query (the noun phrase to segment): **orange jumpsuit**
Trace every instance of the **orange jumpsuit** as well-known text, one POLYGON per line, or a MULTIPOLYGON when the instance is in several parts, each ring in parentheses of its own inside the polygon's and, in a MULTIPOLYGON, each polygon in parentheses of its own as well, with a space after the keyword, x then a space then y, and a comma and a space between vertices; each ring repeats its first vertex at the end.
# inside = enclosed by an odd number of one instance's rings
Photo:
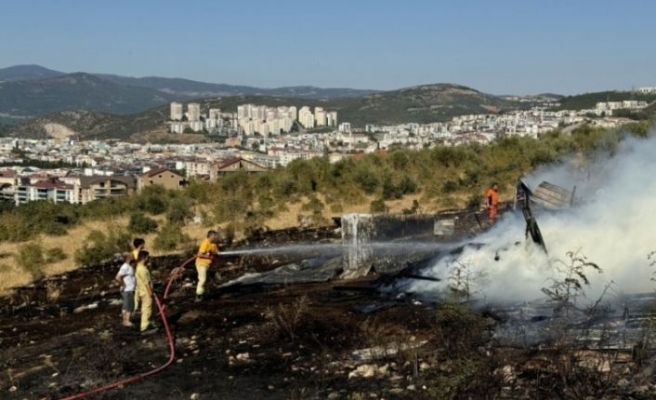
POLYGON ((489 220, 492 224, 496 220, 498 208, 498 192, 493 188, 489 188, 486 194, 488 202, 489 220))

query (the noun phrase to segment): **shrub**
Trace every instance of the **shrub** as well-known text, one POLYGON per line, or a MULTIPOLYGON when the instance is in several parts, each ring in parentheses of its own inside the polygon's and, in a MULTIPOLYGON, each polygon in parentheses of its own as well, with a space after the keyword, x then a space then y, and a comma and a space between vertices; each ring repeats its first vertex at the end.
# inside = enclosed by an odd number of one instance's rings
POLYGON ((45 276, 44 269, 46 262, 42 247, 39 242, 30 242, 19 247, 17 254, 14 255, 14 259, 17 265, 24 271, 29 273, 34 280, 42 279, 45 276))
POLYGON ((308 300, 307 296, 302 296, 292 303, 287 305, 283 304, 279 304, 275 307, 269 307, 266 309, 264 314, 267 319, 272 322, 277 330, 278 334, 293 341, 297 338, 297 329, 302 325, 301 323, 307 313, 308 307, 308 300))
POLYGON ((4 214, 0 216, 0 240, 4 241, 19 242, 28 240, 33 237, 36 233, 34 230, 30 229, 21 216, 12 213, 10 214, 4 214))
POLYGON ((135 213, 130 216, 130 218, 128 226, 128 230, 133 233, 140 234, 147 234, 156 231, 158 227, 158 223, 153 219, 149 217, 142 213, 135 213))
POLYGON ((125 230, 117 228, 112 228, 107 234, 98 230, 94 230, 90 232, 85 243, 75 253, 75 262, 81 265, 92 265, 101 263, 112 259, 118 254, 126 252, 130 250, 130 245, 131 235, 125 230))
POLYGON ((440 335, 447 355, 451 358, 456 358, 464 356, 474 352, 482 340, 485 324, 482 317, 464 305, 453 303, 446 303, 438 309, 436 320, 440 335))
POLYGON ((362 168, 356 173, 354 178, 356 182, 362 189, 366 194, 372 194, 376 191, 380 184, 378 175, 376 171, 372 168, 362 168))
POLYGON ((388 210, 387 209, 386 205, 383 199, 376 199, 378 200, 373 200, 370 204, 370 212, 373 213, 384 213, 388 210))
POLYGON ((65 260, 67 256, 61 248, 51 248, 46 250, 45 255, 45 262, 49 264, 54 263, 65 260))
POLYGON ((170 202, 168 211, 166 216, 169 223, 176 224, 184 224, 186 221, 194 216, 192 209, 193 205, 192 201, 190 199, 183 197, 177 197, 170 202))
POLYGON ((154 215, 158 215, 167 211, 168 203, 167 192, 165 188, 159 185, 151 185, 144 188, 141 194, 136 197, 135 202, 136 208, 141 211, 154 215))
POLYGON ((167 223, 162 228, 154 240, 154 249, 160 251, 171 251, 184 248, 189 246, 192 240, 190 237, 182 232, 180 225, 167 223))

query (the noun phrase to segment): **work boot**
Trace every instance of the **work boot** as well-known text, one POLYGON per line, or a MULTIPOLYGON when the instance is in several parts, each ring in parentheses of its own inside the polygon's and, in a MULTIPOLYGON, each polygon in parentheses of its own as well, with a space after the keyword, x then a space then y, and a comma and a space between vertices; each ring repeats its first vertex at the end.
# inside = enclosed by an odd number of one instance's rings
POLYGON ((144 336, 150 335, 156 333, 158 330, 158 328, 154 327, 152 327, 145 330, 143 330, 139 333, 144 336))

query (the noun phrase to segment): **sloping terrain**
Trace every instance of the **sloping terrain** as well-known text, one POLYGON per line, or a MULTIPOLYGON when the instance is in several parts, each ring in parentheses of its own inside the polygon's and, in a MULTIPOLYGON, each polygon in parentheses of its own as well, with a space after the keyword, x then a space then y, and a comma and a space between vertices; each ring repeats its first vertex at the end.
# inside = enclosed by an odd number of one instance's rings
POLYGON ((560 106, 555 109, 560 110, 572 110, 593 109, 598 102, 619 101, 629 100, 644 101, 648 103, 656 101, 656 94, 647 94, 625 91, 605 91, 601 92, 595 92, 563 97, 559 100, 560 106))
POLYGON ((272 88, 261 88, 246 86, 200 82, 187 79, 177 78, 149 77, 136 78, 113 75, 98 74, 98 76, 104 79, 118 84, 149 88, 175 95, 181 98, 202 98, 224 96, 238 96, 242 95, 265 96, 276 96, 321 99, 361 96, 377 92, 373 90, 364 90, 344 88, 322 88, 310 86, 299 86, 272 88))
MULTIPOLYGON (((112 74, 105 74, 85 73, 106 82, 128 88, 132 87, 150 89, 172 99, 183 100, 223 96, 257 95, 323 99, 360 96, 375 93, 375 90, 365 90, 345 88, 322 88, 311 86, 296 86, 273 88, 260 88, 249 86, 201 82, 182 78, 148 77, 129 77, 112 74)), ((69 74, 36 65, 18 65, 0 69, 0 82, 25 81, 33 81, 64 76, 69 74)), ((60 100, 63 104, 70 102, 71 106, 66 110, 74 110, 76 103, 74 97, 66 97, 67 93, 62 93, 60 100)), ((31 85, 27 84, 13 89, 20 96, 20 90, 28 90, 31 85)), ((131 112, 142 111, 146 108, 137 108, 131 112)), ((96 109, 102 111, 109 111, 106 109, 96 109)), ((34 112, 32 115, 41 115, 34 112)))
MULTIPOLYGON (((339 121, 346 121, 361 127, 367 124, 391 124, 411 122, 425 123, 448 120, 455 116, 478 113, 495 113, 505 109, 521 107, 520 103, 514 103, 461 86, 446 84, 436 84, 378 93, 362 97, 322 100, 264 96, 235 96, 197 100, 204 112, 211 108, 219 108, 227 112, 237 112, 237 105, 249 103, 271 106, 322 107, 330 111, 337 111, 339 121)), ((85 113, 84 123, 79 119, 70 117, 71 113, 61 113, 30 120, 6 129, 5 136, 28 137, 43 137, 45 130, 44 125, 50 123, 62 124, 79 133, 82 138, 94 138, 98 139, 115 138, 127 139, 134 134, 145 134, 149 132, 166 129, 165 123, 169 115, 169 105, 164 105, 139 113, 120 117, 94 113, 85 113)))
POLYGON ((53 70, 37 65, 18 65, 0 69, 0 82, 5 81, 15 81, 24 80, 41 79, 55 77, 65 75, 63 72, 53 70))
MULTIPOLYGON (((473 313, 456 304, 438 304, 419 301, 410 294, 375 289, 382 284, 394 282, 395 276, 375 274, 360 280, 219 287, 224 282, 251 272, 266 271, 290 261, 270 256, 225 256, 219 275, 211 274, 208 295, 203 303, 194 303, 195 272, 190 267, 175 284, 164 309, 172 330, 176 355, 173 364, 158 374, 95 396, 104 399, 334 399, 527 399, 543 398, 650 399, 656 394, 651 365, 654 361, 652 348, 598 350, 593 347, 569 348, 560 343, 544 343, 538 346, 522 344, 521 339, 531 333, 526 328, 552 319, 544 313, 530 318, 527 326, 508 324, 520 340, 505 346, 489 335, 506 322, 497 309, 473 313)), ((3 399, 60 399, 149 371, 166 363, 168 345, 163 329, 147 337, 120 325, 120 302, 117 287, 111 282, 118 266, 111 263, 70 272, 17 290, 13 296, 0 299, 0 392, 3 399)), ((271 231, 249 239, 250 246, 335 241, 336 232, 332 229, 271 231)), ((165 257, 153 261, 155 292, 161 296, 170 272, 187 257, 165 257)), ((528 304, 505 312, 521 317, 528 304)))
POLYGON ((119 85, 106 81, 92 75, 81 73, 75 73, 43 79, 12 81, 0 83, 0 114, 4 114, 16 116, 38 116, 62 111, 83 110, 119 114, 129 114, 170 102, 174 98, 170 95, 151 89, 119 85))

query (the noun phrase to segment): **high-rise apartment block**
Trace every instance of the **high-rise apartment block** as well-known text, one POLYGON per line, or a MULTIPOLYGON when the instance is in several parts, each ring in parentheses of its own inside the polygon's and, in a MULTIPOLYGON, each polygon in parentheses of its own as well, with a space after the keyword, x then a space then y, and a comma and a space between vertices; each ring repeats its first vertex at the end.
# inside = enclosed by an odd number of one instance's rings
POLYGON ((338 119, 336 110, 328 113, 328 117, 329 123, 328 121, 328 126, 334 127, 338 126, 338 119))
POLYGON ((170 119, 174 121, 178 121, 182 119, 183 115, 183 106, 181 103, 173 102, 170 105, 170 119))
POLYGON ((221 109, 210 109, 209 112, 208 118, 211 120, 219 120, 221 116, 221 109))
POLYGON ((301 125, 307 129, 311 129, 314 128, 315 120, 314 116, 309 107, 305 106, 299 110, 298 121, 299 121, 301 125))
POLYGON ((187 106, 187 115, 188 121, 192 122, 199 121, 200 119, 200 104, 196 103, 189 103, 187 106))
POLYGON ((314 116, 315 123, 317 127, 326 125, 326 113, 322 107, 315 107, 314 116))

